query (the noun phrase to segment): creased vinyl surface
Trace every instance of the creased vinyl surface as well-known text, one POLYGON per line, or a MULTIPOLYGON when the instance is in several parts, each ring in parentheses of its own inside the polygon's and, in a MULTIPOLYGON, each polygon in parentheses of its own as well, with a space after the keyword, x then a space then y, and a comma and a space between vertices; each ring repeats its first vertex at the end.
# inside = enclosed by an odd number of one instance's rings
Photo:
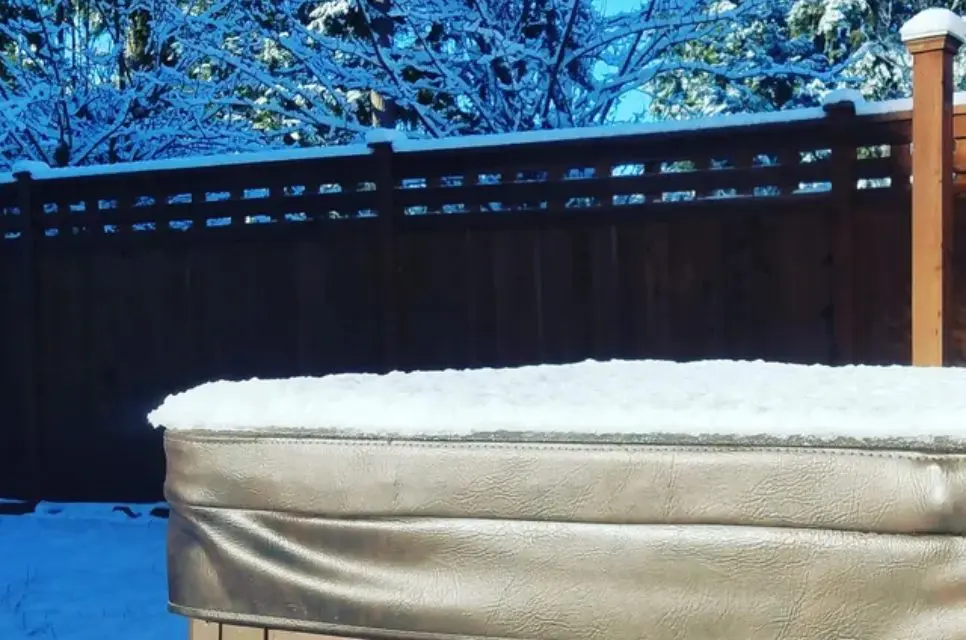
POLYGON ((202 433, 166 433, 168 464, 166 492, 172 507, 169 534, 170 601, 175 611, 207 619, 364 637, 572 639, 735 640, 966 640, 966 543, 962 538, 963 460, 958 456, 879 451, 605 445, 353 441, 319 438, 228 437, 202 433))

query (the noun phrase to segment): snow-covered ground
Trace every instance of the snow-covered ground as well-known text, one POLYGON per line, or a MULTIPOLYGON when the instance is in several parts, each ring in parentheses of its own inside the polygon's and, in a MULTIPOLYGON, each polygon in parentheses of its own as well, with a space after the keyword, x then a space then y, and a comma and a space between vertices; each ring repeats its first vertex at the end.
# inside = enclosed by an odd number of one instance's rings
POLYGON ((54 639, 59 640, 107 640, 127 638, 142 640, 179 640, 187 638, 187 626, 184 620, 167 612, 165 565, 165 520, 148 515, 153 505, 129 505, 130 514, 114 510, 114 505, 40 503, 34 513, 26 515, 0 515, 0 640, 54 639))

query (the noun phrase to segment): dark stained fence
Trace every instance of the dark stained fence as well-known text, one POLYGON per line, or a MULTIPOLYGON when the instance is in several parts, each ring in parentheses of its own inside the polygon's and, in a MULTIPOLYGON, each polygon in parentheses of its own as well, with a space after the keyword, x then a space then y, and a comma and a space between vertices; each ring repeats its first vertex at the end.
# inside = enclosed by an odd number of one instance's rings
POLYGON ((457 144, 406 142, 295 153, 288 159, 236 158, 189 168, 173 163, 111 171, 72 170, 0 187, 1 227, 9 237, 0 243, 0 401, 5 409, 0 447, 0 495, 31 495, 48 499, 151 500, 160 498, 163 464, 159 435, 146 425, 145 415, 169 393, 212 379, 491 366, 617 358, 759 358, 809 363, 908 361, 909 181, 910 114, 853 115, 816 110, 769 122, 674 130, 616 129, 581 135, 555 133, 463 140, 457 144))

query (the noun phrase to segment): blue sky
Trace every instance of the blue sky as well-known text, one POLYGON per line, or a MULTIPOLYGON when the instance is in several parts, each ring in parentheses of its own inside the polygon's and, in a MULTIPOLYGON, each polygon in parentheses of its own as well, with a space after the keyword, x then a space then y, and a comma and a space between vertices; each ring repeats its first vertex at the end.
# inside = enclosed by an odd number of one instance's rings
POLYGON ((596 4, 606 13, 612 13, 629 10, 642 5, 641 0, 597 0, 596 4))
MULTIPOLYGON (((618 104, 614 113, 616 119, 620 121, 630 120, 644 109, 647 101, 644 95, 638 92, 632 92, 624 97, 618 104)), ((643 0, 596 0, 597 6, 606 14, 611 14, 619 12, 631 11, 637 8, 641 7, 643 0)))

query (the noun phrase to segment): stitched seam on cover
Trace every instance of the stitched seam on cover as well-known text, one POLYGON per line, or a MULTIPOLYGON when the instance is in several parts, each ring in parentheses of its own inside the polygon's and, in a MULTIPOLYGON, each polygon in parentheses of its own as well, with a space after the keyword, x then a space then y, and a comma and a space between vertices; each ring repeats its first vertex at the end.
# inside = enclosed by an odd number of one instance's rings
MULTIPOLYGON (((865 527, 835 527, 820 525, 810 526, 802 523, 774 524, 755 523, 713 522, 656 521, 652 522, 611 522, 604 520, 583 520, 539 519, 531 517, 504 517, 408 514, 364 515, 353 516, 321 514, 297 511, 280 511, 276 509, 198 504, 176 500, 169 502, 177 513, 177 507, 183 507, 185 512, 196 511, 229 512, 259 514, 269 513, 279 516, 347 523, 381 523, 407 521, 443 521, 523 523, 637 528, 650 527, 764 529, 799 532, 831 532, 849 534, 894 536, 908 538, 966 539, 966 534, 957 532, 933 531, 898 531, 865 527)), ((192 520, 179 513, 179 517, 194 525, 192 520)))
POLYGON ((757 452, 793 455, 825 455, 829 456, 882 458, 921 461, 966 461, 966 453, 961 454, 917 452, 886 449, 880 451, 869 449, 824 448, 816 446, 743 445, 672 445, 627 443, 575 444, 551 442, 527 442, 425 441, 386 439, 344 439, 285 437, 270 437, 234 438, 197 436, 191 437, 172 435, 168 432, 165 437, 174 442, 193 444, 233 446, 296 445, 300 446, 354 448, 366 447, 436 449, 455 450, 459 449, 532 451, 537 450, 580 452, 622 451, 635 450, 644 452, 713 453, 757 452))
MULTIPOLYGON (((639 526, 732 526, 739 527, 842 531, 904 535, 917 535, 918 529, 900 532, 869 527, 831 527, 800 524, 738 524, 722 520, 709 522, 667 521, 632 522, 585 519, 567 519, 526 517, 512 517, 501 515, 450 515, 436 513, 400 512, 342 514, 335 512, 318 511, 291 507, 284 509, 262 506, 219 504, 185 499, 188 492, 179 490, 169 492, 181 496, 167 495, 166 502, 173 511, 198 509, 203 510, 261 513, 347 521, 380 521, 410 518, 415 519, 472 520, 519 522, 544 522, 564 524, 589 524, 639 526)), ((924 535, 946 535, 957 536, 961 534, 933 531, 922 529, 924 535)), ((929 517, 929 513, 913 513, 913 517, 929 517)), ((783 518, 791 523, 794 518, 783 518)), ((910 517, 906 514, 901 513, 897 515, 910 517)))

